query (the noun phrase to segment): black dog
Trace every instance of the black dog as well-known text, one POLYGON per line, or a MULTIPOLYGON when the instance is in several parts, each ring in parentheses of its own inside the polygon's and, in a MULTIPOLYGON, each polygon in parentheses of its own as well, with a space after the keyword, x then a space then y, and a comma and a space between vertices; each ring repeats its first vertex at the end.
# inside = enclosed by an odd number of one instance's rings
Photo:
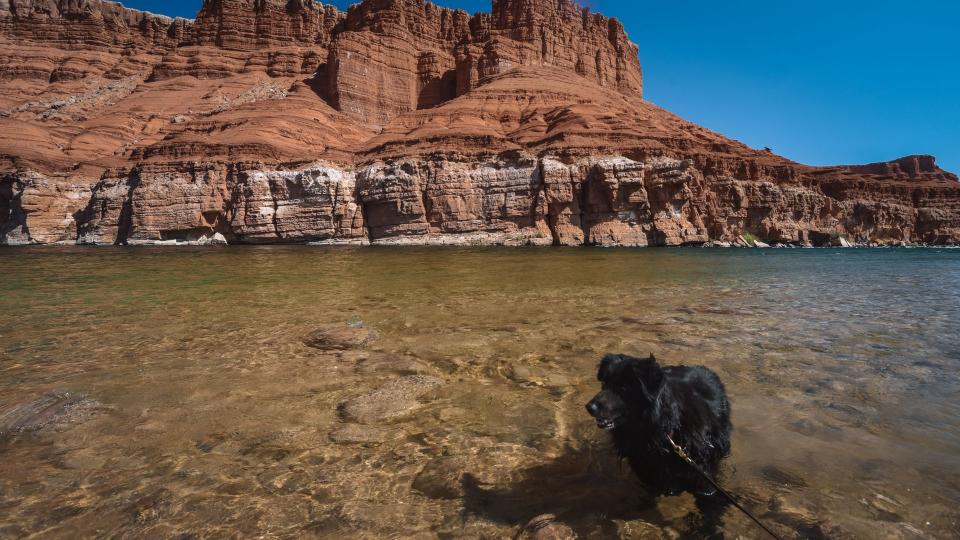
POLYGON ((661 367, 652 355, 647 360, 621 355, 607 355, 599 365, 598 376, 603 390, 585 406, 600 428, 611 432, 614 443, 621 457, 626 458, 636 475, 652 489, 653 495, 672 495, 687 491, 696 494, 698 500, 712 498, 714 488, 674 453, 670 439, 685 450, 702 471, 714 479, 721 460, 729 454, 732 427, 730 405, 723 385, 716 373, 704 367, 671 366, 661 367))

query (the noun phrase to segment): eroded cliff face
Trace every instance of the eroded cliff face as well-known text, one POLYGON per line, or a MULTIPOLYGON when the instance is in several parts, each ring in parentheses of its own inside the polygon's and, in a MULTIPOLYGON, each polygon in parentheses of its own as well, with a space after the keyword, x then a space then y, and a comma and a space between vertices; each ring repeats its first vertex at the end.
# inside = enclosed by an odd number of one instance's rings
POLYGON ((574 73, 602 87, 613 88, 637 98, 642 94, 642 78, 636 46, 632 44, 618 21, 594 14, 568 0, 498 0, 493 3, 493 13, 470 16, 464 11, 447 9, 422 0, 369 0, 351 7, 330 46, 327 82, 329 95, 335 107, 364 123, 378 128, 396 117, 413 110, 433 107, 473 90, 494 76, 519 66, 550 66, 574 73))
POLYGON ((185 31, 189 29, 189 22, 183 19, 177 19, 126 8, 117 3, 100 0, 1 0, 0 5, 0 27, 7 36, 49 44, 78 46, 83 45, 102 48, 136 46, 173 47, 183 38, 185 31))
POLYGON ((76 241, 79 214, 89 201, 90 189, 87 185, 71 184, 60 179, 47 178, 37 173, 21 172, 0 176, 0 242, 10 245, 45 244, 68 244, 76 241))
POLYGON ((639 162, 625 157, 572 159, 553 156, 539 158, 514 155, 486 161, 445 156, 372 163, 355 169, 319 162, 295 169, 269 170, 256 163, 184 166, 148 165, 110 174, 91 188, 63 185, 37 175, 5 177, 0 183, 0 231, 8 243, 154 244, 203 241, 219 234, 232 243, 443 244, 649 246, 699 245, 711 240, 732 241, 747 231, 771 243, 827 245, 840 234, 858 242, 897 243, 912 242, 949 243, 960 235, 960 186, 944 190, 881 179, 855 184, 838 172, 823 184, 858 191, 857 195, 828 194, 802 176, 791 182, 706 176, 692 161, 658 157, 639 162))
POLYGON ((490 13, 469 14, 418 0, 366 0, 345 12, 307 0, 208 0, 193 21, 147 14, 98 0, 0 0, 0 122, 0 244, 132 244, 202 242, 222 238, 231 243, 358 243, 654 246, 733 241, 747 232, 769 243, 825 245, 842 236, 861 243, 960 242, 960 182, 926 155, 877 164, 815 169, 751 148, 683 120, 643 100, 639 56, 621 24, 564 0, 495 0, 490 13))

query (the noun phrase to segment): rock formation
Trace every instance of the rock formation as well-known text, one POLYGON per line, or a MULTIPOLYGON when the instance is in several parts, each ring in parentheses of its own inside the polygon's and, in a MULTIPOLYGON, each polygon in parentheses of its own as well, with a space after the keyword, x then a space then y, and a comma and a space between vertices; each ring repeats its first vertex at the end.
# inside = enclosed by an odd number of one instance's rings
POLYGON ((0 444, 22 435, 60 430, 76 423, 89 419, 106 408, 102 404, 82 394, 60 390, 54 390, 44 394, 29 402, 23 403, 8 410, 0 412, 0 444))
POLYGON ((419 0, 366 0, 345 12, 307 0, 207 0, 193 22, 144 13, 101 0, 0 0, 0 229, 0 244, 127 244, 195 242, 272 243, 276 242, 647 246, 732 241, 748 233, 767 243, 825 245, 843 238, 852 242, 948 244, 960 242, 960 182, 926 155, 861 166, 809 167, 744 145, 683 120, 644 100, 638 51, 621 24, 566 0, 494 0, 491 13, 468 14, 419 0))

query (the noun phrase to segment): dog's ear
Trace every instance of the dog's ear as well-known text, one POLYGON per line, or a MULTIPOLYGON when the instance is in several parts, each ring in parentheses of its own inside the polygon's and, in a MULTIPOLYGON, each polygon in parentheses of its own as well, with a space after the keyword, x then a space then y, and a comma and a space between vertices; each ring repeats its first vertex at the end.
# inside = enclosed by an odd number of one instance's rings
POLYGON ((648 359, 635 361, 633 367, 634 374, 640 385, 645 396, 651 403, 656 401, 659 397, 666 382, 666 375, 662 368, 657 362, 652 353, 648 359))

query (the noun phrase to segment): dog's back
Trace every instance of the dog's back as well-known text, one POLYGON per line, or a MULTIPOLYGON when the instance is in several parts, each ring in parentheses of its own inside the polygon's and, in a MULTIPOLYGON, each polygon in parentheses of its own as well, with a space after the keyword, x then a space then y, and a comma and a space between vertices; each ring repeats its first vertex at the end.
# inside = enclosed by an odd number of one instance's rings
POLYGON ((682 438, 687 438, 693 434, 690 429, 699 432, 701 440, 711 441, 714 447, 705 458, 718 461, 730 453, 730 438, 732 427, 730 404, 723 383, 715 372, 703 366, 670 366, 664 368, 669 386, 680 410, 681 422, 686 432, 678 435, 682 438))

